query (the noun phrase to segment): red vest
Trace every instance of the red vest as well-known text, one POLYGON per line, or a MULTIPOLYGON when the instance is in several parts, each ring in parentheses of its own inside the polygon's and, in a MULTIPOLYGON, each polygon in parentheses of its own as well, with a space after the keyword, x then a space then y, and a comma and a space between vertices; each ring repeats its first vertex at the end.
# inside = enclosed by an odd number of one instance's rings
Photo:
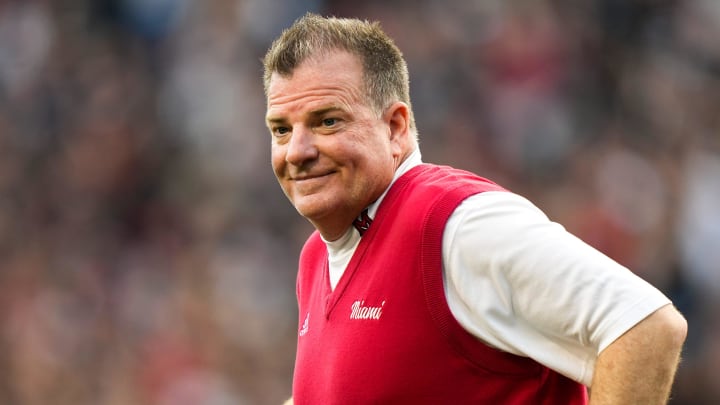
POLYGON ((307 241, 300 256, 297 290, 299 305, 299 331, 293 387, 294 404, 549 404, 584 404, 588 401, 585 387, 527 358, 513 355, 489 347, 467 332, 453 317, 445 298, 442 271, 442 238, 444 227, 453 210, 468 196, 490 190, 502 190, 499 186, 470 173, 446 167, 423 164, 412 169, 396 181, 380 205, 371 227, 363 236, 345 272, 334 291, 330 290, 326 247, 316 231, 307 241))

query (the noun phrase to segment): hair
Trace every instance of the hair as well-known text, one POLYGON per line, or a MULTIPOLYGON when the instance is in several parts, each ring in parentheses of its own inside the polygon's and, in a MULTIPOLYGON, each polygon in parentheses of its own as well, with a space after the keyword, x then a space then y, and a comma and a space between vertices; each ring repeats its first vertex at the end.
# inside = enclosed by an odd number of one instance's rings
POLYGON ((267 95, 272 75, 276 73, 285 77, 290 77, 298 66, 310 58, 328 52, 342 50, 357 56, 360 60, 363 68, 363 82, 365 94, 374 110, 380 114, 395 101, 402 101, 408 105, 411 129, 416 130, 410 102, 408 68, 401 52, 392 39, 383 31, 378 22, 371 22, 354 19, 330 17, 326 18, 312 13, 307 13, 286 30, 273 42, 264 58, 264 88, 267 95))

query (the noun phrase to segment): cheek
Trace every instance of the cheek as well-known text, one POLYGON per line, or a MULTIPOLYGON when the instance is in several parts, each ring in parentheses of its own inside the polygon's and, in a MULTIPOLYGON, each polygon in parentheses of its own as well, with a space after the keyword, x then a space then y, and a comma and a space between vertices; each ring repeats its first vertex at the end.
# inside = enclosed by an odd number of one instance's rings
POLYGON ((286 163, 284 151, 279 146, 273 146, 271 150, 271 164, 273 171, 276 175, 276 176, 280 177, 285 168, 286 163))
POLYGON ((376 149, 370 149, 364 154, 363 159, 358 161, 358 165, 355 169, 357 175, 361 179, 356 179, 357 183, 354 186, 359 189, 367 190, 385 186, 391 181, 394 174, 393 165, 393 158, 386 145, 377 145, 376 149))

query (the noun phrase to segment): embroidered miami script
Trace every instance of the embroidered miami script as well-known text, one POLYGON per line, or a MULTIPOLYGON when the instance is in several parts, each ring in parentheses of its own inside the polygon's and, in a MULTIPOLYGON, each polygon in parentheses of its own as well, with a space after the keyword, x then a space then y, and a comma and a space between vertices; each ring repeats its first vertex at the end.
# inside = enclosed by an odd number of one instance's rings
POLYGON ((363 319, 361 320, 370 319, 379 320, 382 314, 382 310, 386 302, 387 301, 382 301, 379 306, 366 306, 364 300, 356 300, 351 306, 351 310, 350 319, 363 319))

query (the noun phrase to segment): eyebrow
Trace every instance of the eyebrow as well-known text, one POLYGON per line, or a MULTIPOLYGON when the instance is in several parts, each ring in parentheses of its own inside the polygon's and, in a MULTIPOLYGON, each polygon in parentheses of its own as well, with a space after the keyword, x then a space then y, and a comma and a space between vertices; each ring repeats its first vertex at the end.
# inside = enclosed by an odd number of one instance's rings
MULTIPOLYGON (((342 112, 346 111, 344 109, 338 106, 330 106, 311 111, 307 114, 311 117, 321 116, 330 112, 340 111, 342 112)), ((286 119, 273 117, 269 117, 265 119, 268 124, 281 124, 286 122, 286 119)))
POLYGON ((340 111, 344 111, 345 110, 340 107, 336 106, 331 106, 323 108, 316 110, 314 110, 309 113, 309 115, 314 116, 318 116, 323 115, 330 112, 340 111))

